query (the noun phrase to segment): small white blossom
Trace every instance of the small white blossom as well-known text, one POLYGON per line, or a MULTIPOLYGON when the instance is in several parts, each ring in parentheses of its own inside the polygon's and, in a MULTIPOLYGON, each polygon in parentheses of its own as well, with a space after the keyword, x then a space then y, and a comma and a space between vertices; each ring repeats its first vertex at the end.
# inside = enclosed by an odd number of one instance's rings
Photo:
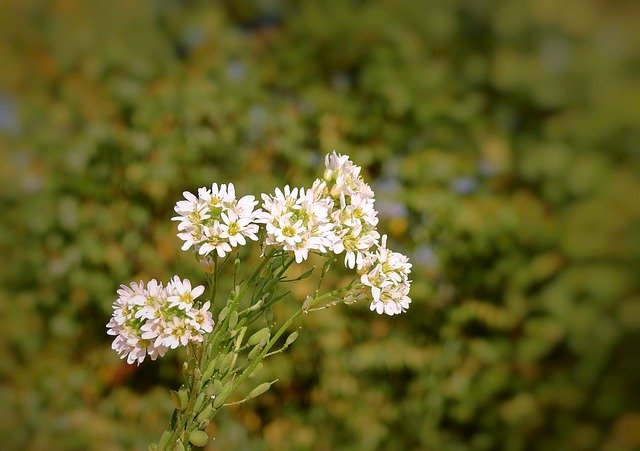
POLYGON ((204 292, 204 286, 200 285, 192 289, 191 282, 187 279, 181 280, 178 276, 174 276, 172 282, 173 292, 168 296, 169 306, 172 307, 177 307, 182 310, 189 310, 193 305, 194 300, 204 292))
POLYGON ((191 309, 188 314, 193 323, 195 323, 196 328, 206 333, 212 332, 214 324, 212 314, 209 309, 210 309, 210 301, 208 301, 199 309, 191 309))

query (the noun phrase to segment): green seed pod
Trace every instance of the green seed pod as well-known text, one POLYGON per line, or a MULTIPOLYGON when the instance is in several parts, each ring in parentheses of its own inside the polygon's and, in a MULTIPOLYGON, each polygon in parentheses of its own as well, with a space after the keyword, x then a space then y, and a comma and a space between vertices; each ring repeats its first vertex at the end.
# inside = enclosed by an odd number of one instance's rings
POLYGON ((295 341, 298 337, 299 333, 298 331, 294 331, 294 332, 290 334, 287 338, 285 342, 285 346, 287 347, 294 343, 295 341))
POLYGON ((247 396, 248 399, 254 398, 264 393, 269 390, 270 386, 276 381, 272 382, 266 382, 259 385, 252 390, 251 391, 247 396))
POLYGON ((173 390, 170 390, 170 396, 174 406, 178 411, 182 411, 183 410, 185 406, 182 402, 177 391, 173 390))
POLYGON ((224 307, 220 313, 218 318, 218 322, 222 322, 227 316, 229 312, 229 307, 227 306, 228 307, 224 307))
POLYGON ((202 375, 202 381, 205 383, 209 381, 213 375, 213 374, 215 370, 215 365, 216 361, 214 358, 214 360, 210 362, 205 371, 202 375))
POLYGON ((256 332, 248 339, 247 344, 252 345, 252 346, 263 342, 268 340, 270 336, 270 329, 269 327, 265 327, 256 332))
POLYGON ((159 443, 158 448, 159 451, 165 451, 170 437, 170 431, 164 431, 162 435, 161 436, 159 443))
POLYGON ((222 406, 229 396, 233 388, 233 383, 229 381, 224 387, 220 393, 220 394, 215 397, 213 404, 213 409, 217 409, 222 406))
POLYGON ((186 451, 186 450, 181 440, 179 439, 178 439, 174 447, 173 451, 186 451))
POLYGON ((265 346, 261 344, 257 344, 249 353, 247 357, 249 359, 247 360, 252 360, 258 356, 262 350, 262 348, 265 346))
POLYGON ((233 364, 234 353, 228 353, 222 360, 220 364, 219 371, 220 374, 223 375, 227 373, 231 368, 232 362, 233 364))
POLYGON ((252 312, 257 310, 258 309, 263 305, 264 301, 264 299, 261 299, 256 302, 256 303, 251 306, 250 306, 248 310, 252 312))
POLYGON ((224 386, 221 380, 214 380, 213 384, 214 394, 216 394, 216 395, 221 393, 224 387, 224 386))
MULTIPOLYGON (((243 325, 243 326, 240 325, 240 321, 238 324, 238 329, 235 330, 238 330, 238 336, 240 337, 240 341, 241 340, 245 333, 247 328, 243 325)), ((238 346, 240 345, 239 343, 238 346)))
POLYGON ((185 406, 186 407, 188 403, 188 392, 185 386, 184 385, 179 389, 178 394, 179 399, 181 407, 183 408, 178 410, 183 410, 185 406))
POLYGON ((205 421, 203 420, 208 420, 213 412, 213 407, 211 403, 208 403, 201 412, 197 415, 196 420, 198 422, 205 421))
POLYGON ((193 430, 189 435, 189 441, 192 445, 196 446, 201 447, 205 446, 208 443, 209 439, 208 435, 204 431, 200 430, 193 430))
POLYGON ((158 449, 158 445, 155 443, 150 443, 148 446, 148 451, 157 451, 158 449))
POLYGON ((230 329, 234 329, 236 327, 238 320, 238 315, 237 311, 233 311, 230 315, 229 320, 229 327, 230 329))
POLYGON ((263 293, 268 293, 272 291, 280 281, 280 279, 278 278, 272 278, 266 283, 264 289, 263 288, 263 293))
POLYGON ((201 410, 204 405, 204 403, 206 396, 207 395, 205 391, 201 391, 198 395, 194 404, 194 411, 197 412, 201 410))

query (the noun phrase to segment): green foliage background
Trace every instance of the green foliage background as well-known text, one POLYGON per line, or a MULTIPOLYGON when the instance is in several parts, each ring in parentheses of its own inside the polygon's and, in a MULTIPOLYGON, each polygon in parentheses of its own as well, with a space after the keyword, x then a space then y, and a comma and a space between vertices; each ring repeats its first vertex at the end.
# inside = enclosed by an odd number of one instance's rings
MULTIPOLYGON (((165 428, 171 408, 167 388, 178 385, 180 354, 129 368, 111 350, 105 327, 118 284, 155 277, 165 280, 175 273, 197 279, 199 271, 191 256, 181 253, 170 216, 181 191, 217 182, 234 182, 241 193, 270 192, 276 184, 308 185, 319 173, 323 154, 337 148, 362 165, 377 194, 382 225, 394 247, 414 259, 413 305, 406 315, 389 318, 370 314, 366 305, 341 306, 304 317, 302 335, 291 349, 269 361, 263 378, 280 379, 271 391, 251 403, 228 409, 209 430, 217 438, 209 449, 340 450, 640 449, 640 235, 640 165, 639 4, 630 0, 414 1, 131 1, 0 1, 0 176, 1 180, 0 263, 0 441, 4 450, 98 450, 143 449, 165 428)), ((289 303, 300 302, 309 286, 301 285, 289 303)))

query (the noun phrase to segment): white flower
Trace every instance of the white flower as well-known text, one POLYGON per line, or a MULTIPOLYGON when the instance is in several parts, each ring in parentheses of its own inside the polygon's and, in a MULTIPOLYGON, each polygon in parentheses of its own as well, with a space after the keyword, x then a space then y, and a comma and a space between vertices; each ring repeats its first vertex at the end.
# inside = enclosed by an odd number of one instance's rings
POLYGON ((223 257, 232 250, 231 246, 222 235, 224 232, 221 224, 216 220, 212 225, 204 229, 205 235, 205 240, 203 244, 201 244, 198 250, 198 254, 203 255, 211 254, 214 250, 219 257, 223 257))
POLYGON ((313 189, 295 188, 291 189, 287 184, 282 191, 277 187, 274 195, 262 194, 263 203, 259 221, 265 224, 266 233, 265 245, 273 245, 288 251, 293 251, 297 263, 299 263, 308 258, 308 252, 314 250, 324 253, 331 244, 330 237, 331 225, 328 218, 328 214, 332 204, 330 199, 319 197, 324 187, 314 184, 313 189))
POLYGON ((383 235, 381 244, 375 252, 364 257, 360 280, 361 284, 370 288, 372 302, 370 308, 380 314, 384 313, 392 315, 404 312, 409 306, 412 300, 408 297, 411 282, 409 276, 412 266, 407 257, 400 253, 389 250, 386 246, 387 236, 383 235))
POLYGON ((176 275, 166 287, 154 279, 145 284, 133 282, 128 286, 122 285, 117 291, 118 297, 113 304, 113 315, 107 325, 109 335, 115 336, 112 346, 122 358, 126 357, 128 363, 141 363, 147 355, 153 360, 165 354, 168 349, 186 345, 190 342, 202 342, 205 334, 212 331, 214 325, 208 300, 201 308, 194 306, 194 300, 204 292, 204 286, 193 287, 188 279, 182 280, 176 275))
POLYGON ((248 239, 256 241, 259 227, 255 221, 259 213, 253 209, 258 203, 254 196, 248 195, 237 201, 234 184, 220 184, 214 183, 210 188, 203 187, 198 189, 198 196, 188 192, 183 193, 186 200, 178 201, 174 209, 179 215, 171 219, 179 222, 177 236, 184 241, 182 251, 193 247, 199 255, 204 256, 214 253, 222 258, 235 247, 245 245, 248 239))
POLYGON ((370 187, 365 183, 360 175, 361 168, 353 163, 348 156, 340 155, 335 152, 325 157, 325 164, 326 168, 323 176, 325 184, 323 195, 333 199, 333 205, 330 211, 331 233, 329 234, 330 250, 337 254, 345 253, 345 266, 352 269, 362 267, 364 258, 371 248, 378 244, 379 234, 376 229, 378 221, 377 212, 374 206, 374 194, 370 187))
POLYGON ((325 171, 323 177, 330 187, 329 191, 332 197, 337 198, 357 195, 368 198, 373 198, 374 194, 372 190, 363 180, 360 175, 361 167, 356 165, 350 160, 348 156, 337 154, 335 151, 325 157, 325 171))
MULTIPOLYGON (((220 237, 228 240, 231 246, 235 247, 239 245, 245 245, 246 241, 245 237, 249 238, 255 241, 258 239, 257 234, 259 227, 257 224, 252 223, 253 217, 240 217, 237 212, 233 210, 229 210, 228 213, 223 212, 221 215, 223 222, 221 225, 222 234, 221 232, 220 237)), ((244 213, 244 209, 239 209, 239 213, 244 213)))
POLYGON ((207 333, 212 332, 214 324, 212 314, 209 309, 210 307, 210 302, 208 301, 199 309, 191 309, 188 314, 191 319, 194 326, 201 331, 207 333))
POLYGON ((171 285, 173 289, 167 300, 170 302, 169 307, 176 307, 182 310, 189 310, 193 305, 194 300, 204 292, 204 286, 200 285, 192 289, 191 283, 188 279, 180 280, 179 276, 174 276, 171 285))

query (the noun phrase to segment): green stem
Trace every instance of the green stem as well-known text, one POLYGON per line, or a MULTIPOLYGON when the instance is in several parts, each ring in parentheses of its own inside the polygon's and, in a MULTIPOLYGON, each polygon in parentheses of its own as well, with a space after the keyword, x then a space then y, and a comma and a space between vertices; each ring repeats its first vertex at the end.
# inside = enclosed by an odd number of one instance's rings
POLYGON ((312 308, 323 300, 332 297, 341 292, 346 290, 348 287, 340 288, 316 297, 311 300, 308 304, 301 307, 285 322, 253 361, 236 380, 231 390, 231 393, 235 392, 236 390, 252 373, 265 356, 276 343, 283 334, 291 325, 296 318, 307 311, 312 308))

